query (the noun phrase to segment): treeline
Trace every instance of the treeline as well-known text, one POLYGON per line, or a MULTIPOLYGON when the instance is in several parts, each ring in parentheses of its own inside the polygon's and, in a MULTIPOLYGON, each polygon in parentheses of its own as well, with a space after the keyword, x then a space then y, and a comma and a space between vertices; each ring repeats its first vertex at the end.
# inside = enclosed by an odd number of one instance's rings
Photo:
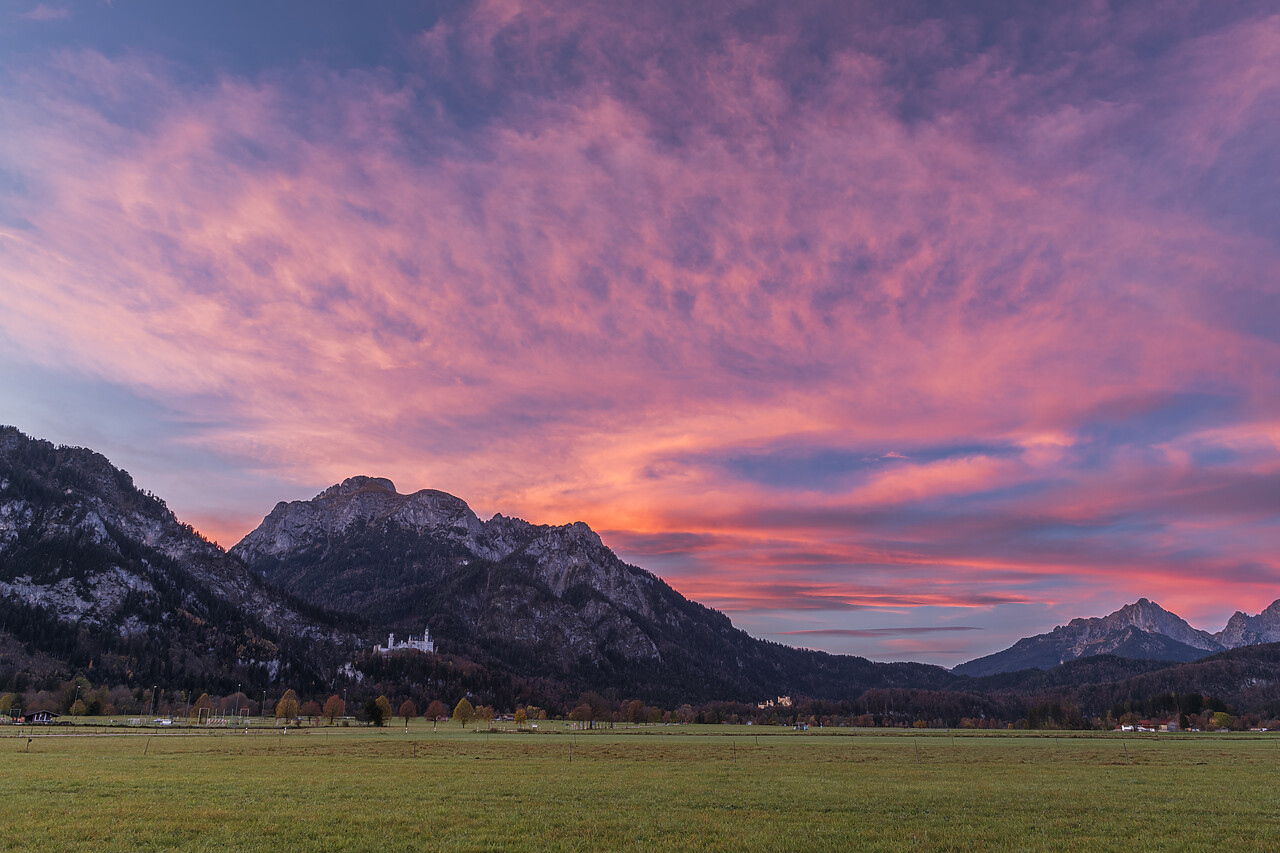
POLYGON ((259 717, 335 722, 339 719, 381 726, 396 717, 488 723, 503 717, 521 723, 548 718, 572 721, 588 728, 642 724, 681 723, 827 727, 1021 729, 1110 729, 1159 721, 1176 722, 1180 728, 1205 730, 1257 728, 1280 729, 1280 719, 1255 711, 1241 711, 1218 698, 1198 693, 1164 693, 1118 702, 1101 715, 1089 715, 1071 700, 1019 701, 1016 697, 903 689, 873 689, 855 700, 837 701, 782 697, 763 703, 713 702, 666 707, 589 690, 565 701, 541 699, 535 685, 500 684, 496 693, 485 670, 464 659, 422 655, 383 658, 395 680, 370 681, 335 692, 317 691, 305 693, 281 687, 213 694, 155 684, 150 687, 96 684, 83 674, 61 681, 10 673, 0 685, 0 714, 46 710, 66 716, 154 716, 179 719, 259 717), (417 682, 398 681, 407 671, 418 677, 417 682))

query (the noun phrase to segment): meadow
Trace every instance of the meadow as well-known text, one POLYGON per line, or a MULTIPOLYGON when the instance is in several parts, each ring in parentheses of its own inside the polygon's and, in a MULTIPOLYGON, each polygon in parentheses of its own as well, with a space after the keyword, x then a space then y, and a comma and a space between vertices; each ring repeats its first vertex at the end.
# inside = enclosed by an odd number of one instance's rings
POLYGON ((1280 735, 924 732, 848 729, 802 732, 764 727, 681 726, 575 732, 545 721, 538 733, 484 734, 418 720, 409 728, 278 728, 137 730, 83 726, 0 728, 5 790, 0 802, 0 850, 583 850, 1212 850, 1280 849, 1280 816, 1274 791, 1280 771, 1280 735))

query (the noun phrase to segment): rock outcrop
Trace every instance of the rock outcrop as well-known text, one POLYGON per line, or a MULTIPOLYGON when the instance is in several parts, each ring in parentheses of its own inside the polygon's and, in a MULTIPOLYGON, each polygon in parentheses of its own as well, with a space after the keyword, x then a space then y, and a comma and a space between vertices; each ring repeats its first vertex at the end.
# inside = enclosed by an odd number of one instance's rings
POLYGON ((1250 616, 1238 610, 1228 621, 1223 630, 1213 636, 1225 648, 1236 648, 1267 643, 1280 642, 1280 600, 1277 600, 1256 616, 1250 616))

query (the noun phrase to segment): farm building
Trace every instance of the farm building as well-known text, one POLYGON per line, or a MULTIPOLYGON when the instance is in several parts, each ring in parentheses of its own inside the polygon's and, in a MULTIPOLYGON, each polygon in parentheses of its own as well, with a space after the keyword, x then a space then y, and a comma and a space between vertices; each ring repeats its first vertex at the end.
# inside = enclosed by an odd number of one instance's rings
POLYGON ((22 724, 46 724, 52 722, 61 715, 54 712, 41 710, 43 711, 35 711, 22 715, 21 720, 22 724))

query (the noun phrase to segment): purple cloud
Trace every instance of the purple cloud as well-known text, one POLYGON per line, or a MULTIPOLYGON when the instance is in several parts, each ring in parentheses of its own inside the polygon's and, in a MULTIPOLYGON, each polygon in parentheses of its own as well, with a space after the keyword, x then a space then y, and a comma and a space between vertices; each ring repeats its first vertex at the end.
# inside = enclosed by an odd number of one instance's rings
MULTIPOLYGON (((1260 4, 954 10, 926 18, 886 5, 477 3, 405 31, 370 62, 310 60, 200 67, 175 55, 82 42, 26 52, 0 75, 0 352, 15 371, 114 389, 100 407, 154 405, 173 424, 154 445, 294 493, 254 498, 261 510, 359 472, 391 472, 399 484, 457 492, 481 511, 592 523, 623 556, 659 571, 683 591, 731 613, 895 610, 989 619, 980 642, 998 644, 1005 613, 1039 607, 1063 619, 1173 585, 1165 601, 1193 619, 1264 607, 1274 596, 1280 393, 1272 293, 1280 246, 1267 205, 1278 176, 1262 153, 1276 150, 1280 19, 1260 4)), ((236 540, 259 514, 181 481, 171 505, 224 543, 236 540)), ((31 382, 7 385, 5 404, 31 412, 31 382)), ((130 469, 144 453, 124 442, 104 449, 130 469)))

